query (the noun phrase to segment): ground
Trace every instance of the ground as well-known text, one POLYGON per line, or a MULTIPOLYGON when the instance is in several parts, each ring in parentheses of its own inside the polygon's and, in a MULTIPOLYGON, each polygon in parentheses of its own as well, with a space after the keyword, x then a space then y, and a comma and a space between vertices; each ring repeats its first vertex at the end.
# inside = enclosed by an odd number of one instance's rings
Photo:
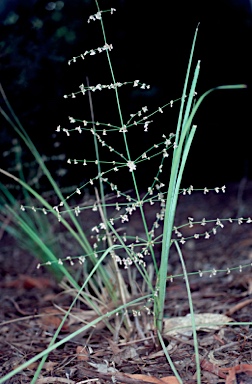
MULTIPOLYGON (((251 330, 252 288, 251 264, 252 260, 252 226, 245 222, 241 223, 222 221, 224 228, 219 227, 216 235, 211 234, 210 239, 191 239, 181 246, 189 278, 195 314, 217 314, 229 316, 233 322, 242 324, 212 328, 208 326, 198 329, 198 338, 202 383, 252 383, 252 334, 251 330)), ((60 287, 44 268, 37 270, 37 260, 19 248, 12 238, 2 231, 1 235, 1 260, 0 335, 0 377, 45 349, 49 344, 53 334, 62 317, 62 310, 67 309, 71 302, 71 296, 60 287)), ((132 319, 134 326, 133 332, 124 337, 113 337, 108 329, 101 324, 96 329, 64 344, 50 354, 36 384, 47 383, 84 383, 88 382, 107 383, 115 382, 122 383, 173 383, 173 373, 157 341, 155 333, 149 326, 150 322, 146 314, 132 319)), ((240 183, 227 185, 226 194, 211 192, 206 196, 202 192, 194 192, 189 196, 180 195, 176 224, 186 222, 190 216, 196 221, 204 218, 215 220, 225 218, 247 218, 252 215, 252 183, 243 179, 240 183)), ((178 322, 178 317, 184 318, 189 312, 189 307, 184 279, 178 276, 168 280, 165 313, 164 338, 171 358, 184 383, 196 383, 194 343, 191 334, 171 333, 167 331, 167 319, 174 319, 178 322)), ((75 316, 65 324, 58 338, 58 341, 75 330, 94 315, 79 301, 72 312, 75 316)), ((23 371, 4 383, 30 383, 38 364, 36 361, 23 371)), ((181 263, 173 247, 168 274, 175 276, 181 274, 181 263)), ((202 230, 203 225, 197 224, 192 228, 186 227, 182 230, 184 238, 202 230)), ((137 228, 137 223, 132 220, 132 231, 137 228)))

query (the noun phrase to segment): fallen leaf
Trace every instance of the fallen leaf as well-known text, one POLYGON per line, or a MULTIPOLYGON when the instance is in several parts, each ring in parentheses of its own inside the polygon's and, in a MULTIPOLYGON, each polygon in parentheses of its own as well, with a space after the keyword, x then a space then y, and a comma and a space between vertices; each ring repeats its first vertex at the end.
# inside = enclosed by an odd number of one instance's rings
POLYGON ((202 369, 210 372, 215 374, 217 376, 226 379, 225 384, 234 384, 238 383, 236 379, 238 374, 245 373, 247 377, 251 377, 252 375, 252 365, 248 364, 242 364, 231 367, 221 368, 214 364, 204 359, 201 362, 201 367, 202 369))
POLYGON ((31 363, 28 367, 27 365, 27 369, 31 370, 35 370, 37 367, 38 366, 38 362, 33 362, 35 363, 31 363))
MULTIPOLYGON (((113 372, 100 372, 92 370, 87 369, 84 367, 79 367, 78 370, 84 375, 90 378, 97 377, 101 379, 112 381, 112 379, 116 381, 124 384, 128 383, 141 384, 153 383, 160 384, 179 384, 178 380, 173 376, 169 376, 158 379, 158 378, 152 376, 137 374, 130 374, 122 373, 117 371, 113 372)), ((96 365, 95 363, 94 366, 96 365)))
POLYGON ((161 378, 157 378, 152 376, 141 374, 124 374, 127 376, 134 379, 141 380, 144 382, 160 384, 165 384, 163 383, 170 384, 179 384, 179 382, 175 376, 169 376, 161 378))
POLYGON ((216 365, 212 363, 205 359, 202 359, 200 365, 202 369, 203 370, 204 370, 212 373, 219 377, 224 378, 226 378, 228 374, 224 373, 223 369, 220 368, 216 365))
POLYGON ((47 278, 41 277, 35 277, 35 278, 28 275, 19 274, 19 278, 8 282, 5 282, 5 287, 14 288, 21 288, 30 289, 34 288, 41 289, 41 290, 52 286, 52 282, 47 278))
POLYGON ((82 346, 77 346, 76 351, 77 356, 77 360, 82 361, 88 361, 89 359, 89 353, 86 348, 84 345, 84 347, 82 346))
MULTIPOLYGON (((53 315, 47 315, 40 318, 42 319, 38 320, 41 322, 43 328, 47 330, 56 329, 60 326, 61 322, 62 321, 60 317, 53 315)), ((65 322, 62 327, 61 330, 64 331, 68 331, 69 328, 67 323, 65 322)))
POLYGON ((41 378, 37 379, 36 384, 40 384, 57 383, 62 383, 71 384, 75 384, 75 381, 71 380, 70 379, 66 377, 67 378, 53 377, 43 377, 45 378, 41 378))
POLYGON ((101 363, 92 363, 88 362, 88 364, 95 368, 96 368, 99 373, 111 373, 118 372, 114 367, 110 367, 108 363, 109 362, 101 363))
MULTIPOLYGON (((183 334, 183 335, 190 336, 192 335, 192 329, 191 314, 187 314, 186 316, 182 317, 176 317, 169 319, 164 319, 164 327, 163 336, 175 336, 183 334)), ((217 330, 221 328, 221 323, 226 323, 232 321, 232 318, 221 314, 204 313, 202 314, 196 314, 194 315, 196 327, 197 330, 206 331, 213 330, 217 330)))
MULTIPOLYGON (((247 383, 251 382, 252 369, 252 365, 248 364, 241 364, 235 366, 226 368, 222 368, 222 371, 228 372, 228 375, 227 375, 225 384, 236 384, 237 382, 237 376, 235 376, 242 373, 246 374, 247 377, 246 381, 247 383)), ((243 381, 244 383, 246 382, 244 381, 243 381)))
POLYGON ((49 361, 44 363, 43 368, 44 369, 49 372, 53 370, 56 365, 57 367, 58 363, 56 362, 49 361))

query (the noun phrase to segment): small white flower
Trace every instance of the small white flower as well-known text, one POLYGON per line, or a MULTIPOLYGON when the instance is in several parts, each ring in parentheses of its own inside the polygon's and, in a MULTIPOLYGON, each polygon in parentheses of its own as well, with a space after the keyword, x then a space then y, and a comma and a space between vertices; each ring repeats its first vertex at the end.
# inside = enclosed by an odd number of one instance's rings
POLYGON ((96 19, 100 20, 101 18, 101 12, 97 12, 95 15, 96 19))
POLYGON ((146 132, 148 130, 148 126, 150 122, 151 121, 146 121, 144 124, 144 131, 146 132))
POLYGON ((95 18, 92 14, 91 17, 90 15, 87 22, 88 22, 89 24, 92 19, 94 22, 95 18))
POLYGON ((122 129, 121 127, 119 131, 120 132, 124 132, 124 133, 128 132, 126 125, 123 125, 122 129))
POLYGON ((125 215, 120 215, 121 221, 122 223, 130 221, 129 220, 128 215, 124 214, 125 215))
POLYGON ((78 260, 81 265, 85 262, 85 256, 79 256, 78 260))
POLYGON ((127 165, 129 168, 130 173, 131 172, 135 170, 136 170, 136 165, 133 161, 129 161, 128 160, 127 165))
POLYGON ((79 213, 81 212, 79 206, 78 206, 74 208, 75 214, 78 218, 79 213))
POLYGON ((116 208, 114 208, 118 211, 121 209, 117 201, 116 204, 116 208))
POLYGON ((217 218, 216 223, 216 225, 221 227, 222 229, 224 226, 221 222, 219 218, 217 218))
POLYGON ((66 128, 61 129, 68 135, 66 136, 70 136, 70 134, 66 128))

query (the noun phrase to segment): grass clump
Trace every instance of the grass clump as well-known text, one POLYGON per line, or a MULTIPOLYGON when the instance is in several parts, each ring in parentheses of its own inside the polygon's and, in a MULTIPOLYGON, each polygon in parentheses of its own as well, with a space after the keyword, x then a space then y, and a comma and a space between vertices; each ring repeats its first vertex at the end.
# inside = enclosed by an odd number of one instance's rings
MULTIPOLYGON (((187 223, 178 227, 173 227, 179 194, 192 194, 193 187, 181 188, 181 181, 197 126, 193 124, 194 116, 205 97, 214 90, 226 90, 244 88, 244 85, 230 85, 217 87, 206 92, 197 99, 196 87, 200 71, 200 61, 198 61, 192 75, 193 55, 198 29, 196 28, 187 69, 182 96, 167 103, 151 113, 145 105, 125 119, 121 106, 120 89, 125 86, 139 87, 143 90, 148 89, 148 85, 137 80, 119 82, 115 77, 110 54, 113 48, 107 41, 104 23, 107 17, 114 17, 115 9, 101 10, 96 0, 97 12, 89 17, 88 23, 95 22, 100 23, 103 40, 100 46, 70 59, 68 64, 72 66, 79 60, 94 60, 93 56, 99 53, 106 55, 112 81, 108 84, 89 85, 89 79, 75 91, 65 95, 65 99, 85 96, 91 112, 91 117, 69 117, 69 128, 62 128, 60 124, 55 130, 59 135, 64 134, 89 143, 88 135, 93 138, 94 158, 71 158, 67 161, 69 165, 85 171, 87 166, 97 170, 94 176, 65 195, 53 178, 48 168, 16 116, 2 89, 2 94, 8 108, 8 114, 1 108, 1 112, 31 151, 41 171, 47 178, 55 195, 53 203, 49 201, 26 181, 22 171, 15 175, 0 168, 1 173, 10 178, 22 187, 24 198, 21 205, 21 211, 17 211, 17 200, 2 183, 1 187, 4 215, 11 217, 10 223, 4 227, 27 248, 34 250, 34 256, 40 254, 39 265, 49 265, 65 289, 74 289, 75 297, 48 349, 33 358, 13 372, 6 375, 5 380, 38 359, 43 358, 34 380, 35 380, 49 352, 103 320, 117 341, 120 337, 129 338, 134 326, 134 316, 143 310, 150 318, 149 322, 163 345, 162 336, 167 278, 173 278, 169 274, 169 258, 171 245, 175 244, 186 282, 191 315, 193 319, 193 308, 188 277, 181 247, 187 240, 181 233, 183 226, 194 226, 193 218, 189 218, 187 223), (163 113, 179 102, 180 106, 177 126, 174 132, 162 134, 155 144, 148 148, 139 148, 138 156, 133 156, 132 142, 129 135, 137 128, 147 135, 156 114, 163 113), (94 321, 58 342, 54 342, 65 320, 78 298, 97 312, 97 317, 94 321), (95 96, 98 91, 114 93, 117 113, 109 123, 96 121, 94 112, 95 96), (72 241, 72 254, 66 254, 64 247, 60 249, 54 248, 47 230, 52 226, 50 217, 54 218, 72 241), (153 180, 144 193, 140 190, 141 176, 145 166, 154 158, 160 158, 159 165, 153 175, 153 180), (85 216, 89 210, 96 215, 97 222, 85 230, 85 216), (131 233, 131 223, 135 215, 142 224, 137 233, 131 233), (87 202, 83 197, 87 188, 94 188, 94 199, 87 202), (148 207, 156 205, 156 216, 152 222, 148 217, 148 207), (130 192, 123 192, 120 187, 120 178, 127 180, 130 192), (134 307, 136 303, 141 305, 141 310, 136 311, 134 307), (141 283, 136 285, 135 275, 141 283), (109 308, 104 315, 104 308, 109 308)), ((192 238, 207 237, 223 225, 221 220, 217 219, 210 230, 193 234, 192 238)), ((193 329, 198 377, 200 383, 200 368, 195 323, 193 329)), ((173 365, 174 373, 180 382, 182 381, 173 365)), ((226 191, 224 186, 218 190, 226 191)), ((204 193, 210 192, 205 188, 204 193)))

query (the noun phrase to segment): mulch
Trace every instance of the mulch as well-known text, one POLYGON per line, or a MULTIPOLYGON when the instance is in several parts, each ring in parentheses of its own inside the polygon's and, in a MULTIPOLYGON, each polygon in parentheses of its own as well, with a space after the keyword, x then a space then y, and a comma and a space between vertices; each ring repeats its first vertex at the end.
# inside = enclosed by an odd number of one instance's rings
MULTIPOLYGON (((247 218, 252 215, 252 182, 243 180, 239 183, 227 185, 226 193, 210 191, 206 196, 203 192, 193 191, 191 195, 180 195, 175 225, 188 224, 188 217, 193 218, 193 227, 186 226, 179 229, 186 241, 181 247, 188 274, 195 314, 222 314, 231 317, 233 322, 242 324, 219 327, 215 329, 205 327, 198 330, 198 339, 201 368, 202 383, 252 383, 252 334, 250 325, 252 309, 252 277, 251 273, 252 253, 252 228, 244 219, 243 223, 222 221, 223 229, 219 224, 215 236, 211 231, 216 225, 217 218, 247 218), (201 225, 203 218, 216 220, 206 226, 201 225), (204 234, 198 239, 192 238, 195 233, 204 234), (206 231, 211 235, 208 239, 205 235, 206 231)), ((2 232, 0 258, 1 265, 0 330, 0 378, 48 347, 54 333, 62 318, 62 309, 66 310, 71 303, 71 296, 62 289, 44 268, 37 269, 37 260, 19 247, 8 234, 2 232)), ((175 383, 172 371, 159 345, 149 317, 145 314, 138 316, 131 316, 133 330, 128 334, 121 332, 115 340, 106 326, 100 326, 79 338, 69 341, 50 353, 38 379, 37 383, 112 383, 137 383, 158 382, 175 383)), ((165 317, 170 318, 184 317, 190 312, 185 283, 180 262, 174 246, 172 246, 169 265, 165 317)), ((194 346, 192 335, 178 334, 172 335, 163 335, 171 358, 184 383, 196 383, 194 346)), ((58 337, 58 341, 83 325, 83 316, 88 315, 88 308, 82 303, 78 301, 73 312, 79 320, 73 318, 64 325, 58 337)), ((37 361, 4 383, 30 383, 38 365, 37 361)), ((139 233, 139 218, 132 217, 130 223, 132 235, 139 233)), ((155 217, 154 208, 148 207, 148 218, 155 217)), ((94 219, 85 217, 85 223, 90 222, 94 219)), ((114 326, 116 321, 112 318, 111 322, 114 326)))

